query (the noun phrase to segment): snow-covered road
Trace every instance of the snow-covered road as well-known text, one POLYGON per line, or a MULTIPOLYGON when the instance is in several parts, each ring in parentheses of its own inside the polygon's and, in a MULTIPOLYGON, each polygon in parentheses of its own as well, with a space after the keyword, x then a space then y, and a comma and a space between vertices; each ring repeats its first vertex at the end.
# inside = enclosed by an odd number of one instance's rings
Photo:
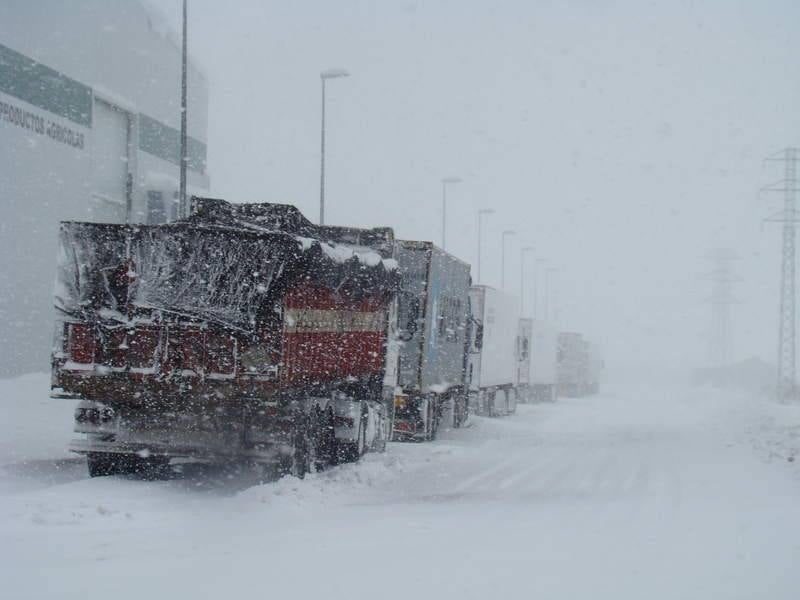
POLYGON ((47 400, 46 376, 0 381, 0 587, 7 598, 234 598, 238 596, 281 598, 556 598, 663 599, 800 598, 800 463, 788 461, 799 445, 800 410, 716 392, 651 385, 613 387, 597 397, 521 406, 516 416, 500 420, 474 419, 470 428, 445 433, 434 444, 391 444, 388 452, 299 481, 288 479, 256 486, 250 475, 200 471, 173 480, 155 482, 121 478, 86 479, 84 464, 63 452, 71 428, 69 403, 47 400))

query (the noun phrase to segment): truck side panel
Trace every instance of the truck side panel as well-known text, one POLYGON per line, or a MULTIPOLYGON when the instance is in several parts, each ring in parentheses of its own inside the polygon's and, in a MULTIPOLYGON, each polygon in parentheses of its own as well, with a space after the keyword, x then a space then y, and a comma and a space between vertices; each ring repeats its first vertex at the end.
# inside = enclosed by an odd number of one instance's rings
POLYGON ((519 302, 514 296, 493 288, 483 286, 484 296, 482 320, 483 330, 483 342, 481 352, 481 365, 478 384, 481 388, 505 386, 513 386, 516 379, 515 367, 516 363, 516 342, 519 323, 519 302))
POLYGON ((434 246, 431 253, 426 312, 426 321, 423 359, 420 384, 423 392, 433 389, 441 392, 452 387, 463 386, 464 352, 469 303, 468 296, 470 284, 470 269, 468 265, 434 246))
POLYGON ((526 387, 531 383, 531 355, 533 330, 533 323, 531 319, 525 318, 519 319, 519 330, 517 340, 517 360, 516 369, 517 375, 516 382, 517 386, 526 387))
POLYGON ((367 298, 354 302, 336 298, 331 290, 320 286, 306 285, 291 289, 284 299, 282 381, 286 384, 310 384, 351 378, 362 379, 382 377, 384 366, 384 350, 386 339, 387 305, 379 300, 367 298))
POLYGON ((531 383, 535 385, 555 385, 557 380, 558 334, 554 326, 544 321, 536 320, 533 325, 531 372, 531 383))
POLYGON ((420 390, 420 374, 427 317, 425 313, 427 300, 427 284, 430 254, 429 249, 421 245, 398 242, 395 257, 398 262, 401 279, 401 289, 398 295, 398 327, 401 343, 399 361, 399 373, 397 385, 405 390, 420 390))

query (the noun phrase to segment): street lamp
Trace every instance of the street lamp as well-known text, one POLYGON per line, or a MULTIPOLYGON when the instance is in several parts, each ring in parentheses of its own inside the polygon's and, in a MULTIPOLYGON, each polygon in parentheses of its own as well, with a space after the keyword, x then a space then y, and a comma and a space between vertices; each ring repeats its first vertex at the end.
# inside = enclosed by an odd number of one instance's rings
POLYGON ((322 94, 321 123, 321 161, 320 184, 320 215, 319 224, 324 225, 325 199, 325 162, 326 110, 326 81, 330 79, 348 77, 349 73, 343 69, 330 69, 320 73, 322 94))
POLYGON ((527 246, 520 249, 520 282, 521 304, 521 309, 523 316, 525 309, 525 255, 534 251, 534 246, 527 246))
POLYGON ((448 184, 456 184, 462 181, 459 177, 446 177, 441 180, 442 186, 442 249, 446 251, 446 192, 448 184))
MULTIPOLYGON (((188 218, 190 211, 187 201, 187 82, 187 0, 183 0, 182 9, 182 55, 181 78, 181 118, 180 141, 179 190, 179 210, 181 218, 188 218)), ((128 194, 126 222, 130 224, 130 191, 128 194)))
POLYGON ((550 315, 549 316, 550 308, 550 276, 558 272, 558 269, 551 267, 546 270, 545 285, 545 294, 544 303, 545 321, 549 321, 550 315))
POLYGON ((505 230, 502 232, 501 251, 501 289, 505 289, 505 254, 506 238, 509 236, 515 235, 517 231, 511 230, 505 230))
POLYGON ((476 283, 480 285, 481 277, 480 278, 481 271, 481 254, 482 246, 481 242, 482 228, 483 217, 494 214, 494 209, 478 209, 478 232, 477 241, 478 245, 477 262, 477 278, 476 283))
POLYGON ((537 258, 534 264, 534 284, 533 288, 534 304, 534 314, 533 312, 534 319, 537 319, 539 306, 539 293, 538 272, 538 267, 546 262, 543 258, 537 258))

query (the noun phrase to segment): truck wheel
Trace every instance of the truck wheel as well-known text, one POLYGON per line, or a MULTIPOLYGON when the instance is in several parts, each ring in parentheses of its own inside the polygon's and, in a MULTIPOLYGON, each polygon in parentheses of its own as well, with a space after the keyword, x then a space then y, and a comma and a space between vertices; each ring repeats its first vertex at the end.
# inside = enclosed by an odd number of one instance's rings
POLYGON ((89 453, 87 456, 87 463, 89 476, 93 478, 111 475, 118 473, 120 468, 119 462, 116 456, 112 454, 98 453, 89 453))
POLYGON ((435 440, 438 429, 438 403, 432 400, 428 405, 428 431, 427 440, 431 441, 435 440))
POLYGON ((309 456, 308 439, 304 432, 300 432, 295 438, 293 453, 290 458, 289 469, 289 474, 298 478, 303 479, 308 471, 309 461, 309 456))
POLYGON ((308 434, 306 426, 306 420, 297 417, 292 437, 292 449, 291 454, 282 456, 279 460, 278 468, 280 476, 291 475, 300 479, 304 478, 309 469, 310 456, 308 434))
POLYGON ((317 410, 315 433, 316 438, 315 449, 315 466, 317 471, 321 471, 329 466, 336 464, 336 443, 333 412, 327 410, 324 414, 317 410))
POLYGON ((337 458, 339 463, 348 463, 357 462, 366 450, 366 426, 367 416, 365 408, 359 423, 359 428, 356 441, 352 442, 348 441, 337 441, 338 450, 337 451, 337 458))
POLYGON ((508 414, 511 415, 515 414, 517 409, 517 405, 519 398, 517 391, 512 389, 507 391, 506 394, 508 409, 508 414))

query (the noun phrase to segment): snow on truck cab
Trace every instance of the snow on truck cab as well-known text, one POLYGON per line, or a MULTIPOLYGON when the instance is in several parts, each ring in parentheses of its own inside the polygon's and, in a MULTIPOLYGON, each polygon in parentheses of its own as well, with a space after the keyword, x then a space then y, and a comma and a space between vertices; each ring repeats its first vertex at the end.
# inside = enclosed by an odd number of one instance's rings
POLYGON ((382 449, 389 436, 389 421, 395 390, 391 365, 398 358, 387 341, 388 323, 395 318, 395 295, 399 285, 391 228, 365 229, 314 226, 291 206, 267 204, 229 204, 221 200, 193 198, 193 216, 174 223, 154 226, 63 222, 61 228, 55 303, 58 321, 52 361, 52 396, 82 399, 75 413, 75 431, 85 437, 73 443, 72 450, 87 455, 90 474, 98 475, 163 465, 176 458, 215 461, 236 458, 277 464, 285 471, 302 476, 309 468, 357 458, 369 448, 382 449))

